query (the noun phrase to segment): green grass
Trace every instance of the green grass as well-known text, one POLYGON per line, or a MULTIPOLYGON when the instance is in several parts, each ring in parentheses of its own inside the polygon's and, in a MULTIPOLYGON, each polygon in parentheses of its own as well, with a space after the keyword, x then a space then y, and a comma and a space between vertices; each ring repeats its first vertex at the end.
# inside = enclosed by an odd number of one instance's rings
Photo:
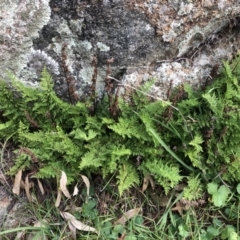
POLYGON ((0 164, 2 175, 1 180, 10 193, 13 184, 6 175, 24 171, 21 177, 27 190, 28 179, 34 186, 29 190, 33 200, 17 210, 20 220, 17 226, 9 227, 3 225, 0 234, 4 239, 13 239, 15 235, 22 235, 21 239, 117 239, 121 240, 164 239, 189 239, 210 240, 219 239, 240 240, 240 234, 240 175, 239 152, 240 130, 239 126, 240 82, 240 72, 233 70, 231 65, 226 63, 225 68, 218 80, 210 87, 198 92, 187 86, 181 86, 173 91, 172 104, 167 107, 162 102, 154 101, 136 91, 131 105, 122 100, 111 102, 112 97, 118 100, 118 95, 109 96, 108 102, 103 102, 92 112, 91 102, 79 102, 75 105, 64 102, 58 98, 52 88, 53 83, 50 75, 43 71, 42 89, 29 89, 19 83, 15 82, 23 96, 19 99, 13 95, 5 82, 1 82, 2 92, 2 117, 0 125, 2 146, 0 164), (42 181, 45 194, 41 195, 36 178, 42 181), (77 184, 79 192, 73 196, 74 184, 77 184), (142 183, 148 177, 156 184, 142 183), (90 187, 83 177, 82 173, 89 177, 90 187), (151 184, 143 192, 140 185, 151 184), (62 193, 61 200, 56 204, 60 189, 62 193), (61 173, 66 173, 68 179, 62 180, 61 173), (114 111, 119 111, 119 117, 114 115, 114 111), (14 153, 15 157, 7 157, 14 153))
POLYGON ((76 219, 87 225, 97 229, 97 233, 88 232, 77 230, 76 235, 76 239, 104 239, 108 240, 115 239, 133 240, 158 239, 176 240, 189 239, 209 240, 216 239, 227 239, 231 240, 240 239, 239 231, 240 197, 238 192, 231 192, 226 201, 224 206, 218 207, 214 206, 209 195, 209 202, 203 205, 196 207, 183 208, 181 213, 173 209, 179 202, 183 194, 173 190, 169 196, 165 206, 160 205, 161 195, 161 188, 151 189, 147 189, 144 194, 137 189, 131 189, 120 196, 116 185, 113 181, 109 182, 103 191, 100 187, 106 184, 102 179, 90 180, 91 185, 89 202, 85 203, 86 191, 86 187, 81 185, 79 194, 70 199, 62 198, 60 206, 58 208, 54 206, 57 192, 53 182, 45 182, 45 188, 49 190, 43 198, 38 189, 32 190, 35 196, 35 201, 26 204, 23 209, 18 210, 22 212, 22 218, 27 218, 28 220, 25 224, 11 229, 6 229, 2 228, 0 235, 5 239, 12 239, 18 233, 22 233, 23 239, 64 239, 71 239, 71 233, 68 225, 68 221, 61 217, 60 211, 67 211, 76 217, 76 219), (114 223, 125 213, 130 210, 136 208, 141 208, 140 212, 123 224, 114 223), (154 193, 155 199, 151 197, 154 193))

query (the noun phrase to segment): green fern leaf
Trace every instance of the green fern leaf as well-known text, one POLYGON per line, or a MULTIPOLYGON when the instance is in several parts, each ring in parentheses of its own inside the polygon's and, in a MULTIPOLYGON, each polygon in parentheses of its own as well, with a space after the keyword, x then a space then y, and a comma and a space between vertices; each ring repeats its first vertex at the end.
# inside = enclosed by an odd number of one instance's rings
POLYGON ((87 141, 89 141, 95 138, 95 137, 99 134, 91 129, 89 129, 87 134, 82 130, 78 128, 78 129, 75 130, 71 132, 71 135, 73 135, 75 139, 79 139, 87 141))
POLYGON ((224 106, 221 100, 216 97, 215 93, 212 93, 212 95, 210 90, 209 92, 206 92, 208 93, 202 95, 203 98, 207 101, 210 106, 210 108, 217 117, 222 117, 223 113, 224 106))
POLYGON ((158 182, 164 189, 166 194, 181 181, 182 177, 181 175, 180 177, 180 172, 179 167, 160 161, 154 160, 156 161, 148 162, 145 165, 149 172, 154 175, 158 182))
POLYGON ((119 194, 122 195, 124 191, 128 189, 134 185, 137 184, 139 184, 139 177, 136 170, 133 166, 128 164, 123 164, 125 165, 121 165, 119 169, 119 175, 117 176, 118 182, 118 186, 119 194))
POLYGON ((118 123, 114 124, 108 126, 109 129, 111 129, 118 134, 124 138, 126 137, 126 136, 130 138, 134 137, 138 138, 140 137, 139 134, 138 129, 137 127, 139 123, 138 123, 136 118, 134 117, 132 117, 128 119, 123 118, 119 118, 118 123))
POLYGON ((202 185, 201 180, 199 176, 194 177, 194 175, 190 175, 188 178, 187 187, 184 188, 184 199, 191 200, 195 200, 199 199, 203 197, 203 183, 202 185))

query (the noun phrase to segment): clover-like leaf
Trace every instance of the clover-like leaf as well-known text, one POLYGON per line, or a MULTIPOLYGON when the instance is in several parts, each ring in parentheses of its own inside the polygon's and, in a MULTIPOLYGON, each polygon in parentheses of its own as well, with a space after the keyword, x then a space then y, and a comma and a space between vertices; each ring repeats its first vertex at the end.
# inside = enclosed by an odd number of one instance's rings
POLYGON ((223 185, 218 188, 218 186, 217 184, 212 182, 207 185, 208 187, 208 193, 212 195, 212 199, 215 206, 220 207, 224 205, 225 205, 226 201, 227 201, 230 190, 227 186, 223 185))

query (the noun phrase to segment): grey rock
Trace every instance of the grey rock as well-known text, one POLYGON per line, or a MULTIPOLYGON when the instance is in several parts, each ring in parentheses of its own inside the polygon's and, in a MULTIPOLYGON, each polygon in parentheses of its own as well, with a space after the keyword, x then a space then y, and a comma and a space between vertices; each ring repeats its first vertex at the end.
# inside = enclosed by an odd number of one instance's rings
MULTIPOLYGON (((136 88, 149 79, 153 78, 155 82, 151 93, 165 100, 167 88, 172 81, 174 86, 186 82, 198 87, 208 79, 213 68, 225 59, 231 59, 236 53, 239 46, 239 24, 237 20, 240 12, 239 1, 221 0, 216 4, 214 0, 193 1, 135 0, 41 0, 29 1, 3 0, 0 4, 0 52, 3 57, 0 61, 1 67, 0 76, 6 79, 6 72, 11 70, 21 81, 33 86, 37 86, 40 73, 45 65, 52 75, 55 83, 55 89, 60 96, 67 98, 66 74, 75 78, 75 86, 78 94, 82 96, 89 94, 90 87, 93 72, 92 59, 96 56, 98 63, 97 91, 101 95, 104 91, 104 80, 106 76, 107 63, 109 59, 115 59, 111 66, 111 77, 116 78, 124 84, 136 88), (64 71, 64 62, 68 67, 68 72, 64 71), (63 54, 63 45, 65 49, 63 54)), ((121 92, 126 94, 127 90, 124 86, 121 92)))
POLYGON ((43 26, 47 24, 50 19, 51 10, 49 6, 49 0, 2 0, 0 4, 0 53, 1 57, 0 64, 1 67, 0 76, 5 78, 7 70, 12 72, 20 78, 20 73, 26 65, 28 61, 28 52, 29 54, 33 45, 33 40, 39 36, 38 32, 42 29, 43 26))

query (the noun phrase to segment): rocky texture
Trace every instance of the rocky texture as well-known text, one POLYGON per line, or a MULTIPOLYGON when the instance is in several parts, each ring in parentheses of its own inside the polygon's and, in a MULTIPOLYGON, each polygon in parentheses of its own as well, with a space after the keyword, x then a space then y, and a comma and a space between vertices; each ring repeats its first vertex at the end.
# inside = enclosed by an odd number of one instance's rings
POLYGON ((2 0, 0 3, 0 52, 1 58, 0 62, 1 70, 0 76, 5 77, 6 71, 9 70, 19 77, 21 77, 20 74, 27 65, 28 61, 27 55, 33 45, 33 39, 39 36, 38 33, 42 28, 43 26, 47 24, 50 18, 51 10, 48 4, 48 0, 14 0, 2 0))
POLYGON ((174 86, 184 82, 188 82, 193 85, 199 86, 207 81, 224 59, 231 59, 233 55, 237 53, 240 39, 238 17, 240 13, 240 0, 204 0, 200 1, 188 0, 55 0, 37 0, 31 1, 3 0, 0 4, 0 51, 3 57, 0 61, 1 67, 0 75, 5 78, 6 69, 11 70, 21 80, 32 85, 37 84, 37 80, 44 64, 52 74, 55 81, 56 91, 63 96, 67 94, 66 77, 70 76, 75 78, 77 94, 82 95, 87 94, 94 70, 92 60, 95 56, 98 61, 98 76, 97 87, 100 95, 104 90, 103 83, 106 76, 107 60, 114 58, 111 68, 111 76, 120 80, 125 84, 136 87, 149 79, 154 78, 155 83, 152 90, 155 96, 165 99, 170 83, 174 86))
MULTIPOLYGON (((239 28, 240 0, 114 0, 0 0, 0 76, 7 80, 7 70, 11 71, 22 81, 32 86, 37 85, 40 73, 45 65, 51 73, 55 82, 56 90, 61 96, 67 97, 66 77, 74 76, 77 94, 82 95, 87 94, 94 70, 92 60, 95 56, 98 61, 98 77, 97 87, 100 95, 104 91, 103 82, 106 76, 107 60, 114 58, 111 68, 111 76, 119 80, 124 84, 136 87, 153 78, 155 83, 152 89, 152 94, 165 100, 167 90, 171 84, 175 86, 184 82, 188 82, 196 86, 202 85, 214 75, 218 67, 224 59, 230 59, 237 53, 240 46, 240 33, 239 28), (64 64, 68 66, 66 71, 64 64)), ((16 227, 19 223, 16 219, 23 221, 23 213, 18 218, 9 211, 13 199, 6 190, 10 186, 5 186, 6 180, 0 176, 0 227, 7 214, 6 227, 16 227)), ((15 213, 19 205, 15 204, 11 212, 15 213)))

